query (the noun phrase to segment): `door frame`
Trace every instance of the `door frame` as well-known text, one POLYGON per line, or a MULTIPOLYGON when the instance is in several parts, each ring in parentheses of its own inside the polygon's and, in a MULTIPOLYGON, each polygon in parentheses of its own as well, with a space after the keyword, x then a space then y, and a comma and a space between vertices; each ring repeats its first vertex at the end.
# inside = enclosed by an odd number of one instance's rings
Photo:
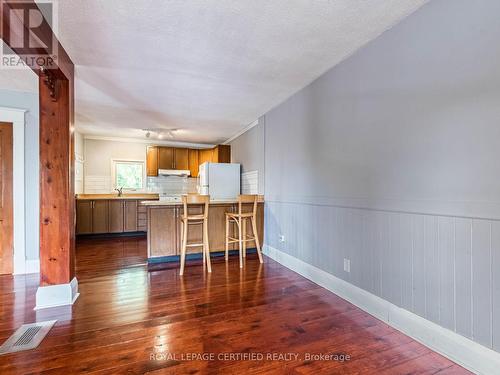
POLYGON ((18 108, 0 107, 0 122, 12 123, 13 129, 13 233, 13 245, 14 249, 13 260, 13 274, 23 274, 27 272, 26 261, 25 236, 25 152, 25 114, 27 110, 18 108))

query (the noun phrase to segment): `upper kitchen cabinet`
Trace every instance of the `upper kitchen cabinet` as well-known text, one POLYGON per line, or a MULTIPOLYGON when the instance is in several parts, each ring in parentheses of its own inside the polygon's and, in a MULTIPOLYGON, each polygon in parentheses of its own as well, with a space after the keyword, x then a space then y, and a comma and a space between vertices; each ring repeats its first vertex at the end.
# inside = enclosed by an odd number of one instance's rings
POLYGON ((147 172, 147 176, 158 176, 158 162, 159 152, 158 147, 154 146, 152 146, 147 148, 147 167, 146 165, 147 172))
POLYGON ((217 163, 230 163, 231 161, 231 156, 230 145, 218 145, 213 149, 212 158, 212 162, 217 163))
POLYGON ((189 170, 189 152, 187 148, 175 148, 174 151, 174 169, 179 170, 189 170))
POLYGON ((197 177, 199 166, 205 162, 222 163, 230 163, 230 145, 219 145, 211 149, 199 149, 178 148, 158 146, 151 146, 147 148, 147 176, 159 176, 158 169, 190 170, 191 177, 197 177))
POLYGON ((199 150, 197 149, 189 149, 188 152, 189 169, 190 171, 191 177, 198 177, 199 167, 199 150))
POLYGON ((200 165, 206 162, 212 162, 213 149, 200 149, 199 152, 199 164, 197 165, 200 165))
POLYGON ((175 152, 174 151, 175 149, 171 147, 159 147, 159 154, 158 169, 166 169, 164 170, 174 169, 174 156, 175 152))

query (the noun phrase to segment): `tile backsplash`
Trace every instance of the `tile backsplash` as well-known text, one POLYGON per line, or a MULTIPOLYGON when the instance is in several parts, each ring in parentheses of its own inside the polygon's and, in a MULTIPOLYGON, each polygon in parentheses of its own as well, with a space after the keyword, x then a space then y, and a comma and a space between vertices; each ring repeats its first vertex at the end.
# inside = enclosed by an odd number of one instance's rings
POLYGON ((85 194, 107 194, 112 192, 111 176, 105 176, 85 175, 84 180, 84 190, 85 194))
MULTIPOLYGON (((190 193, 197 193, 198 178, 194 178, 174 176, 160 176, 158 177, 147 177, 146 182, 146 191, 152 193, 157 193, 163 195, 180 195, 190 193)), ((113 193, 113 189, 110 176, 96 176, 86 175, 84 181, 84 190, 86 194, 104 194, 113 193)))
POLYGON ((148 192, 154 193, 158 193, 164 195, 180 195, 190 193, 196 193, 197 189, 198 179, 194 178, 175 176, 161 176, 157 177, 147 177, 147 188, 148 192))

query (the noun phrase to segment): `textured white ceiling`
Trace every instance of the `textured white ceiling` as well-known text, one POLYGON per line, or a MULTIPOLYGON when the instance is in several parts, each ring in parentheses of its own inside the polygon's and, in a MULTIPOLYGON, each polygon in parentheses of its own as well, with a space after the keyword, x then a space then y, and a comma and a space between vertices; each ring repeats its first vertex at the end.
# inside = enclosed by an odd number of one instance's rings
POLYGON ((225 140, 322 74, 331 67, 423 5, 427 0, 171 0, 60 0, 59 5, 59 38, 76 65, 76 97, 77 127, 85 133, 120 136, 140 136, 142 128, 180 128, 174 135, 178 141, 217 143, 225 140))

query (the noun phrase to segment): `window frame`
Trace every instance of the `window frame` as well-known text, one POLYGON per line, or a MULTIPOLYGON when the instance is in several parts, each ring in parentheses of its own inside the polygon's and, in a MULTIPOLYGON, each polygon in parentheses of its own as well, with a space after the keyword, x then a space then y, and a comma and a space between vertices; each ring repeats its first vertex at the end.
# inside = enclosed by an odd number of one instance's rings
POLYGON ((111 159, 111 171, 112 185, 113 189, 117 189, 118 187, 116 183, 117 175, 116 170, 117 164, 141 164, 142 168, 142 187, 138 189, 124 188, 123 187, 123 191, 138 192, 144 192, 146 189, 146 165, 145 160, 129 159, 111 159))

